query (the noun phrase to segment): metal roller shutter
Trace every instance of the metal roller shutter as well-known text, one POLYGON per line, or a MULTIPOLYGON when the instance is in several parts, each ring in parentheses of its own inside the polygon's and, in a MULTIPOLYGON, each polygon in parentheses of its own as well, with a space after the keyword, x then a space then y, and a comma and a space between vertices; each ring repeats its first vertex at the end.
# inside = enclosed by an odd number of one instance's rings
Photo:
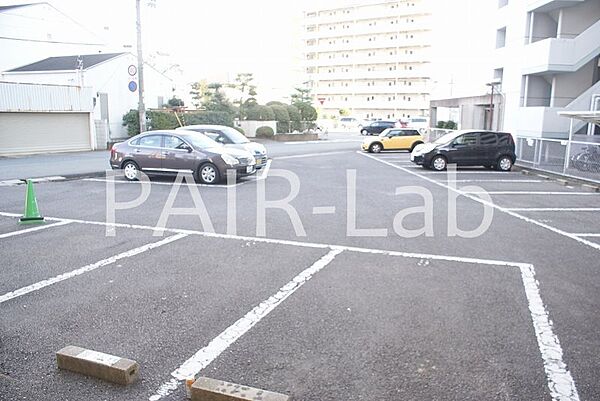
POLYGON ((0 155, 66 151, 91 150, 90 137, 89 113, 46 113, 24 112, 20 113, 6 112, 0 112, 0 155))

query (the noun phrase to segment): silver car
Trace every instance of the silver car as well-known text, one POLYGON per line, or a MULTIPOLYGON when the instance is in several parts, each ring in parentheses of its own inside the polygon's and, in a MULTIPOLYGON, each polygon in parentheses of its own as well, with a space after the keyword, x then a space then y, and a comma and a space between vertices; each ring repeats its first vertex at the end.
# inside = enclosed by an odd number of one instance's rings
POLYGON ((260 169, 266 164, 268 159, 266 149, 263 145, 255 142, 251 142, 248 138, 235 129, 227 126, 215 125, 191 125, 177 128, 177 130, 185 130, 198 132, 207 136, 217 142, 222 144, 227 148, 234 148, 249 151, 256 158, 256 169, 260 169))

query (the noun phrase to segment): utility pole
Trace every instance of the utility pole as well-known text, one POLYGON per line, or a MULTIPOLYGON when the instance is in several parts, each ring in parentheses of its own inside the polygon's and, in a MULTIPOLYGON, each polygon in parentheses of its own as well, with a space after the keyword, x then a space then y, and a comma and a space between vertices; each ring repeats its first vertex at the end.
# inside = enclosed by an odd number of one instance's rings
POLYGON ((146 129, 146 114, 143 95, 144 95, 143 61, 142 48, 141 19, 141 7, 140 0, 136 0, 136 13, 137 19, 136 23, 137 33, 137 50, 138 72, 138 94, 139 102, 138 100, 139 122, 140 132, 144 132, 146 129))

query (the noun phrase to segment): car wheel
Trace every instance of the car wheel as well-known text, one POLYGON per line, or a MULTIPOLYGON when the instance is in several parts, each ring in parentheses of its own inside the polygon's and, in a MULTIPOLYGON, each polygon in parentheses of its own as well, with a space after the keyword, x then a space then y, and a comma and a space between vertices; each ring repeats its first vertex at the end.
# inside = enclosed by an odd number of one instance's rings
POLYGON ((382 145, 378 143, 374 143, 370 145, 369 150, 372 153, 380 153, 382 149, 382 145))
POLYGON ((446 169, 447 165, 447 161, 445 157, 440 155, 433 157, 433 159, 431 165, 434 170, 439 171, 443 171, 446 169))
POLYGON ((220 182, 220 176, 219 172, 217 168, 214 164, 210 163, 206 163, 201 166, 198 171, 198 177, 200 181, 205 184, 214 184, 220 182))
POLYGON ((498 159, 497 164, 497 170, 507 172, 511 170, 513 164, 512 159, 508 156, 503 156, 498 159))
POLYGON ((364 129, 362 130, 361 131, 361 135, 366 135, 364 136, 368 135, 368 131, 364 129))
POLYGON ((124 177, 129 181, 135 181, 139 179, 139 168, 137 164, 132 161, 128 161, 123 164, 124 177))

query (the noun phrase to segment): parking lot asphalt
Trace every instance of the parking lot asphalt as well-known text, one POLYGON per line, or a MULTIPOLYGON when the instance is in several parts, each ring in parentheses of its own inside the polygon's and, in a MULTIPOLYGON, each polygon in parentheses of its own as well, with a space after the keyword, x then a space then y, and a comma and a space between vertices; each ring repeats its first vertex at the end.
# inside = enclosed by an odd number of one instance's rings
MULTIPOLYGON (((363 154, 354 141, 326 143, 276 144, 270 153, 273 158, 268 170, 231 186, 173 186, 173 179, 152 178, 147 200, 141 206, 116 212, 116 224, 107 223, 107 197, 124 203, 140 196, 142 184, 100 177, 37 184, 37 201, 48 222, 43 226, 17 226, 18 217, 22 212, 25 186, 0 186, 0 249, 3 255, 0 288, 0 400, 28 399, 85 400, 184 400, 183 378, 194 373, 288 394, 299 400, 599 400, 600 297, 597 259, 600 251, 600 194, 523 174, 462 167, 454 174, 438 173, 412 165, 406 152, 363 154), (70 344, 133 359, 141 364, 141 380, 125 388, 57 369, 54 352, 70 344), (397 234, 396 214, 422 205, 431 193, 433 232, 411 238, 397 234), (153 235, 165 205, 177 189, 174 207, 192 208, 197 190, 211 223, 196 216, 169 216, 162 236, 153 235), (264 231, 257 199, 279 200, 290 194, 290 176, 297 177, 298 193, 290 202, 300 218, 295 227, 285 209, 266 208, 264 231), (475 229, 490 210, 493 214, 490 227, 474 239, 448 235, 454 197, 458 227, 465 231, 475 229), (235 190, 235 230, 226 208, 235 190)), ((411 213, 400 222, 406 230, 424 226, 423 213, 411 213)))

